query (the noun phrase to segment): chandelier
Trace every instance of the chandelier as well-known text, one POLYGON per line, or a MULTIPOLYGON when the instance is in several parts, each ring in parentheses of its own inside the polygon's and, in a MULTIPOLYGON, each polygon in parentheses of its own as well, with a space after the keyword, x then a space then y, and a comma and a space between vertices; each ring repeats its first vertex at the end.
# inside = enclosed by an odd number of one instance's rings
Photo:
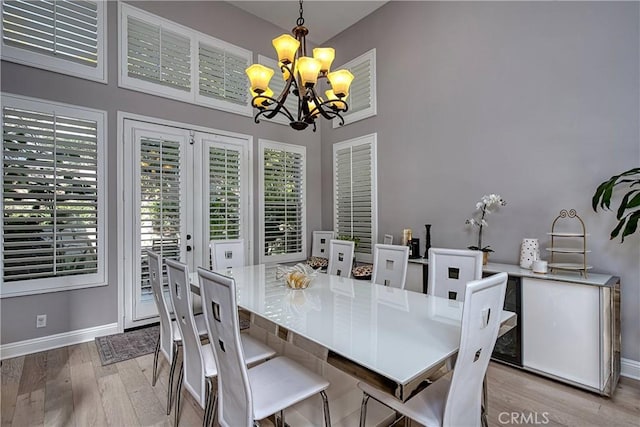
POLYGON ((335 56, 335 50, 331 48, 313 48, 313 57, 306 56, 306 37, 308 30, 304 25, 302 0, 300 0, 300 15, 292 31, 293 37, 285 33, 272 41, 278 56, 278 64, 285 82, 283 92, 275 98, 273 92, 269 87, 269 83, 274 73, 273 69, 256 63, 245 69, 250 81, 252 99, 252 106, 258 110, 255 115, 255 122, 260 123, 260 116, 270 119, 279 114, 286 116, 294 130, 304 130, 312 123, 314 133, 316 129, 315 119, 320 115, 329 120, 338 118, 340 126, 344 124, 344 118, 340 115, 348 110, 347 99, 351 82, 354 77, 348 70, 329 71, 335 56), (297 100, 297 111, 290 111, 285 105, 288 96, 295 96, 297 100), (330 87, 325 92, 325 98, 318 96, 321 79, 326 79, 330 87))

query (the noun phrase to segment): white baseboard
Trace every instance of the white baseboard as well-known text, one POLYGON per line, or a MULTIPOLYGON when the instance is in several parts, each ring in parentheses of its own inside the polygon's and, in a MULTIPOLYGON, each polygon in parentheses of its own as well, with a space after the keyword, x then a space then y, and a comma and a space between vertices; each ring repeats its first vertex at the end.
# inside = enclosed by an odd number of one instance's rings
POLYGON ((0 346, 0 360, 48 350, 70 345, 91 341, 98 337, 122 332, 119 328, 117 323, 113 323, 90 328, 83 329, 32 339, 10 343, 0 346))
POLYGON ((621 370, 620 375, 637 380, 640 380, 640 361, 633 360, 631 359, 621 358, 621 370))

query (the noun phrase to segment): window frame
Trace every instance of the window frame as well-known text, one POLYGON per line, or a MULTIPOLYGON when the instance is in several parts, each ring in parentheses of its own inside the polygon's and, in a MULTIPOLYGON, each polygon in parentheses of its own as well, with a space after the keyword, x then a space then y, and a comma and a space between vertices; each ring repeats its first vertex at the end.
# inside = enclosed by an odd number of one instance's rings
MULTIPOLYGON (((95 68, 91 67, 58 57, 5 44, 4 41, 4 25, 2 24, 0 41, 2 48, 2 60, 62 74, 94 81, 105 84, 108 84, 107 33, 107 1, 93 1, 97 7, 97 12, 98 16, 97 21, 97 54, 98 62, 95 68)), ((4 8, 0 8, 0 21, 4 21, 4 8)))
POLYGON ((337 183, 337 154, 339 150, 356 147, 362 145, 371 145, 371 247, 371 254, 361 253, 356 249, 355 255, 358 261, 373 262, 373 246, 378 242, 378 211, 377 180, 377 133, 366 135, 333 144, 332 165, 332 182, 333 204, 333 229, 338 235, 339 233, 337 224, 338 216, 337 183))
MULTIPOLYGON (((4 298, 94 287, 107 285, 108 240, 107 223, 108 202, 106 197, 108 184, 106 147, 108 115, 106 111, 11 94, 2 92, 0 106, 3 111, 6 106, 40 112, 53 113, 69 117, 95 121, 97 125, 97 216, 97 233, 98 265, 97 272, 77 275, 59 276, 4 282, 0 288, 0 298, 4 298)), ((4 196, 0 201, 0 211, 4 212, 4 196)), ((0 224, 0 237, 4 232, 4 220, 0 224)), ((0 165, 0 173, 4 174, 4 161, 0 165)), ((4 128, 4 114, 0 114, 0 119, 4 128)), ((0 255, 0 266, 4 265, 4 257, 0 255)))
POLYGON ((258 186, 259 208, 259 222, 258 226, 259 234, 259 239, 258 258, 260 263, 272 263, 300 261, 306 259, 307 245, 307 178, 306 174, 307 162, 306 147, 304 146, 279 142, 263 139, 259 139, 258 143, 259 169, 258 186), (302 191, 301 200, 302 221, 301 234, 301 249, 299 252, 266 256, 264 250, 266 241, 265 236, 265 225, 264 180, 265 182, 264 157, 265 149, 279 150, 299 154, 302 156, 302 165, 301 172, 302 180, 301 187, 302 191))
POLYGON ((199 64, 199 47, 201 43, 207 45, 230 52, 237 56, 245 58, 249 66, 254 54, 248 50, 211 36, 125 3, 118 1, 118 32, 119 36, 118 49, 118 86, 127 89, 202 106, 250 117, 252 116, 252 109, 249 96, 249 86, 247 82, 245 106, 230 101, 226 101, 205 96, 200 94, 199 64), (188 92, 149 81, 128 76, 128 29, 127 20, 129 16, 178 34, 190 39, 190 88, 188 92))
MULTIPOLYGON (((377 115, 377 102, 376 87, 377 83, 376 72, 376 49, 374 48, 370 50, 339 67, 335 67, 335 69, 346 69, 350 70, 354 67, 357 66, 366 61, 370 61, 370 79, 369 84, 370 102, 370 106, 362 110, 351 112, 350 110, 345 113, 341 114, 344 120, 344 126, 368 118, 373 117, 377 115)), ((340 128, 340 122, 337 118, 333 120, 333 128, 340 128)), ((351 106, 347 98, 347 103, 351 109, 351 106)), ((358 78, 355 76, 354 81, 358 78)))

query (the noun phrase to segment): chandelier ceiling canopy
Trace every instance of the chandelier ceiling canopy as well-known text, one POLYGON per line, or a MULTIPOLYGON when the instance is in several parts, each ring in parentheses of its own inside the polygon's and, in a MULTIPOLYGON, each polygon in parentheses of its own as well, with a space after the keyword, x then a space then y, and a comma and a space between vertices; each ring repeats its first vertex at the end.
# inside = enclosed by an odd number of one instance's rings
POLYGON ((245 69, 250 81, 252 100, 252 106, 257 109, 254 119, 257 124, 261 116, 270 119, 279 114, 284 115, 290 122, 290 126, 296 130, 304 130, 311 124, 316 131, 315 119, 320 116, 330 120, 338 117, 340 125, 345 124, 341 114, 348 110, 347 100, 351 83, 354 77, 348 70, 339 70, 331 72, 330 68, 335 56, 335 50, 329 47, 313 49, 313 57, 307 56, 306 45, 306 36, 309 31, 304 25, 302 1, 300 0, 300 15, 292 31, 293 37, 285 33, 272 41, 278 56, 278 64, 285 83, 283 91, 277 97, 269 87, 269 83, 274 74, 274 70, 261 64, 254 64, 245 69), (291 111, 284 105, 289 96, 296 97, 297 111, 291 111), (324 93, 324 98, 318 95, 322 80, 327 80, 328 86, 324 93))

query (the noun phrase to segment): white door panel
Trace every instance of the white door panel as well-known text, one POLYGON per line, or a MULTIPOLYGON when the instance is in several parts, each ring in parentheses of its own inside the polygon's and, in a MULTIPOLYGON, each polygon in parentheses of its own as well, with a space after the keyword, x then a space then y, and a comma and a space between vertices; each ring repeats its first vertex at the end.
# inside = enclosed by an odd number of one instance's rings
POLYGON ((157 314, 148 279, 148 270, 145 250, 150 249, 160 253, 163 258, 177 259, 188 264, 192 270, 199 266, 209 267, 209 239, 245 238, 246 259, 251 260, 251 217, 250 208, 251 184, 250 179, 251 146, 249 140, 134 120, 124 119, 123 157, 124 269, 124 303, 125 329, 156 321, 157 314))
POLYGON ((186 242, 184 237, 187 233, 188 201, 187 159, 189 150, 189 132, 179 129, 146 123, 125 120, 125 149, 127 149, 125 173, 125 214, 130 216, 125 232, 126 272, 125 287, 129 302, 125 297, 126 318, 125 327, 130 327, 143 320, 157 315, 148 280, 148 269, 144 250, 149 249, 156 251, 165 258, 186 259, 186 242))

